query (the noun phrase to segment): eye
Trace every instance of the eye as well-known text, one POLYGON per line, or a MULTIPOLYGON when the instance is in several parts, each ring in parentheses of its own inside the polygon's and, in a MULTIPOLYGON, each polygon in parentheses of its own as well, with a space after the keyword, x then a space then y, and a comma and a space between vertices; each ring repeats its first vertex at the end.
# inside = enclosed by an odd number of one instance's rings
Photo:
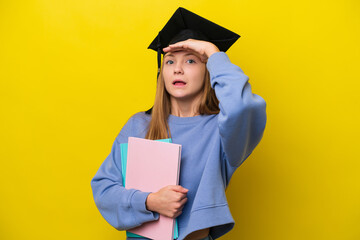
POLYGON ((167 62, 166 60, 166 64, 173 64, 173 61, 172 60, 168 60, 167 62))
POLYGON ((190 63, 195 63, 195 60, 191 59, 190 59, 188 60, 186 61, 190 63))

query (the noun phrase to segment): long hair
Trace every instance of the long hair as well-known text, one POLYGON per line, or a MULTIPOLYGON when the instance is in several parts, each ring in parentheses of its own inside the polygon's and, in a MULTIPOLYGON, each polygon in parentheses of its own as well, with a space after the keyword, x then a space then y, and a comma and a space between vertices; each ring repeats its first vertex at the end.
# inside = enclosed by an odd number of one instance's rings
MULTIPOLYGON (((162 72, 164 62, 161 67, 159 76, 157 82, 157 86, 154 104, 151 114, 152 115, 151 120, 149 124, 147 133, 145 138, 153 140, 171 138, 171 135, 168 123, 168 118, 171 112, 171 107, 170 96, 166 89, 162 72)), ((200 102, 198 110, 199 114, 203 115, 218 114, 220 110, 218 106, 219 102, 216 96, 213 88, 211 88, 210 79, 210 74, 206 68, 204 77, 205 79, 203 89, 203 93, 200 102)))

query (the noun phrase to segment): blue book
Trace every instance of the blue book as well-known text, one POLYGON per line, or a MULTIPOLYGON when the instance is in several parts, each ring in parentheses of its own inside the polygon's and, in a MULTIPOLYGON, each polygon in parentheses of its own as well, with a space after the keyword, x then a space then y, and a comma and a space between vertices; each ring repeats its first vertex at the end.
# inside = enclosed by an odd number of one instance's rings
MULTIPOLYGON (((125 187, 126 171, 127 161, 128 143, 121 143, 120 146, 121 159, 122 175, 123 184, 125 187)), ((178 226, 177 219, 175 219, 174 235, 174 239, 177 239, 178 237, 178 226)), ((144 238, 144 237, 130 232, 126 232, 127 237, 140 238, 144 238)), ((172 142, 170 138, 169 139, 165 139, 155 140, 158 141, 171 143, 172 142)))

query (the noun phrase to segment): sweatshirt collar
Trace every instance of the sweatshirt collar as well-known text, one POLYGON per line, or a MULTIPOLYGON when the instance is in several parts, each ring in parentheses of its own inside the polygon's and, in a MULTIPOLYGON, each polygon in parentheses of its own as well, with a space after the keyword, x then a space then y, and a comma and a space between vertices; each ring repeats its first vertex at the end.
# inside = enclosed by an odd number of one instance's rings
POLYGON ((188 124, 197 123, 203 120, 204 119, 210 118, 210 117, 215 115, 216 114, 210 115, 199 115, 191 117, 180 117, 170 114, 168 118, 168 122, 170 123, 181 124, 188 124))

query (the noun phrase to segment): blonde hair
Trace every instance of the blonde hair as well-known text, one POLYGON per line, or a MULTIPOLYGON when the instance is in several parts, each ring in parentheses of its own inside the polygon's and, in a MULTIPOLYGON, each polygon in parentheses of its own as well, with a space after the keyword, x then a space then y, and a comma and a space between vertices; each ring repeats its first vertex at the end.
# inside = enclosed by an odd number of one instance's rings
MULTIPOLYGON (((153 140, 171 138, 171 135, 168 123, 168 118, 171 112, 171 107, 170 96, 165 87, 164 79, 162 74, 163 64, 162 64, 157 82, 157 86, 154 104, 151 115, 152 115, 151 120, 149 124, 147 133, 145 138, 153 140)), ((202 97, 201 98, 198 110, 199 114, 203 115, 218 114, 219 112, 219 102, 216 96, 213 88, 211 88, 210 79, 210 74, 206 68, 204 78, 205 78, 202 97)))

